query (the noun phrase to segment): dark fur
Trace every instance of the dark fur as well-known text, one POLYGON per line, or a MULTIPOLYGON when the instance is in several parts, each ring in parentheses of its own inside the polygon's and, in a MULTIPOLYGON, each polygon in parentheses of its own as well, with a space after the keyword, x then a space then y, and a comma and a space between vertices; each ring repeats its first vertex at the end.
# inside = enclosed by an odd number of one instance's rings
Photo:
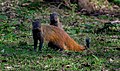
POLYGON ((89 48, 90 48, 90 39, 88 38, 87 37, 85 43, 86 41, 86 47, 89 48))
POLYGON ((41 25, 38 19, 36 21, 35 19, 32 23, 33 29, 32 30, 34 43, 34 51, 36 51, 37 47, 38 41, 38 39, 40 43, 39 44, 39 50, 41 51, 43 45, 43 41, 42 32, 38 29, 42 26, 41 25))
POLYGON ((50 25, 58 26, 58 21, 57 20, 58 14, 54 12, 55 13, 50 14, 50 25))

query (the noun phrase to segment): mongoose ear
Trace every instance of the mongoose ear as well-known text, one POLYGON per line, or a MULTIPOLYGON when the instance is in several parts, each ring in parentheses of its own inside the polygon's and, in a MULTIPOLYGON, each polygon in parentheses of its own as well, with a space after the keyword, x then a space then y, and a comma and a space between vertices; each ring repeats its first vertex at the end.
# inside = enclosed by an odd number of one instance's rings
POLYGON ((52 17, 52 15, 51 13, 49 18, 50 18, 51 21, 52 17))
POLYGON ((50 18, 52 15, 53 14, 50 14, 50 18))

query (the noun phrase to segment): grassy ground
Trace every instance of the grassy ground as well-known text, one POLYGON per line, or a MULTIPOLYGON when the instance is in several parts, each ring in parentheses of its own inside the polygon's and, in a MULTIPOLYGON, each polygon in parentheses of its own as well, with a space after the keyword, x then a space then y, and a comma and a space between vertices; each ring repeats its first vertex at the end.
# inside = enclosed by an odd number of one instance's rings
POLYGON ((15 14, 15 16, 13 15, 8 15, 5 11, 1 11, 0 14, 0 71, 5 71, 10 70, 17 71, 15 70, 28 71, 92 71, 90 70, 97 71, 102 71, 100 70, 107 71, 119 71, 120 69, 120 55, 119 51, 120 47, 120 33, 119 31, 115 32, 113 30, 120 30, 120 25, 118 24, 114 26, 110 27, 111 30, 106 30, 106 32, 102 32, 98 34, 95 33, 94 30, 103 27, 103 23, 96 19, 105 20, 115 20, 120 18, 105 16, 97 16, 99 17, 88 16, 76 14, 73 8, 73 11, 68 10, 64 9, 56 9, 56 7, 52 6, 51 7, 47 4, 46 4, 41 3, 37 5, 37 7, 32 4, 32 8, 30 7, 22 7, 19 5, 13 4, 13 7, 10 8, 10 11, 8 9, 8 12, 12 12, 11 14, 15 14), (62 51, 56 51, 52 49, 50 49, 45 43, 42 52, 34 52, 33 49, 33 42, 31 30, 31 21, 29 20, 36 18, 40 18, 42 24, 48 24, 49 22, 49 14, 54 11, 57 11, 60 15, 60 19, 63 24, 64 29, 74 40, 80 44, 84 44, 84 39, 88 36, 91 40, 91 47, 88 49, 82 52, 62 51))

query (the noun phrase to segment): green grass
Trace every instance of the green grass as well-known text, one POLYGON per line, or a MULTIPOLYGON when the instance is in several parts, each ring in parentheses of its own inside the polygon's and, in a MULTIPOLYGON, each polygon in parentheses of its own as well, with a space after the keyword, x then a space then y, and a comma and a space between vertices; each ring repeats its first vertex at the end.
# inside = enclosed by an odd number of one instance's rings
MULTIPOLYGON (((35 8, 33 9, 26 7, 22 7, 18 6, 17 9, 15 6, 15 12, 19 15, 15 18, 9 18, 4 14, 0 13, 0 23, 0 70, 5 71, 11 70, 16 71, 18 70, 23 71, 59 71, 63 70, 70 71, 99 71, 103 70, 114 71, 119 71, 120 69, 120 59, 119 61, 120 55, 119 53, 120 49, 120 32, 113 32, 114 29, 108 30, 107 29, 107 33, 103 32, 98 34, 94 33, 94 30, 98 29, 99 27, 103 27, 103 23, 100 22, 95 19, 96 17, 81 15, 76 14, 74 11, 66 10, 59 10, 64 12, 60 17, 61 22, 63 23, 64 29, 74 40, 80 44, 84 45, 84 41, 86 37, 89 37, 91 40, 90 48, 82 52, 62 51, 56 51, 50 48, 49 48, 45 43, 43 49, 42 47, 42 52, 34 52, 33 49, 33 42, 31 30, 32 28, 31 21, 28 21, 37 17, 41 18, 41 23, 44 24, 48 24, 49 22, 49 14, 51 13, 51 9, 44 5, 47 5, 45 4, 40 4, 39 10, 35 8), (76 25, 72 25, 73 22, 76 22, 76 25), (68 13, 67 17, 64 13, 68 13), (20 23, 20 20, 24 21, 22 22, 24 23, 20 23)), ((97 18, 107 20, 114 20, 119 18, 114 17, 104 16, 100 16, 97 18)), ((120 25, 115 25, 117 26, 117 30, 119 30, 120 26, 120 25)), ((110 28, 114 28, 114 25, 113 27, 110 28)))

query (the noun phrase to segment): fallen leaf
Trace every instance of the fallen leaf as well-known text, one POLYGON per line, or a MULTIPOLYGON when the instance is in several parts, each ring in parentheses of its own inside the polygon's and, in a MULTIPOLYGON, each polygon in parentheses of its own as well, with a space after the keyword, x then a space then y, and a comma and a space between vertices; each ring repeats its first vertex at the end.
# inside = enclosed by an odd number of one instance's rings
POLYGON ((10 69, 14 68, 12 66, 8 66, 4 68, 10 69))
POLYGON ((67 65, 64 67, 68 68, 71 68, 71 65, 67 65))
POLYGON ((115 61, 111 58, 108 60, 111 62, 115 61))

